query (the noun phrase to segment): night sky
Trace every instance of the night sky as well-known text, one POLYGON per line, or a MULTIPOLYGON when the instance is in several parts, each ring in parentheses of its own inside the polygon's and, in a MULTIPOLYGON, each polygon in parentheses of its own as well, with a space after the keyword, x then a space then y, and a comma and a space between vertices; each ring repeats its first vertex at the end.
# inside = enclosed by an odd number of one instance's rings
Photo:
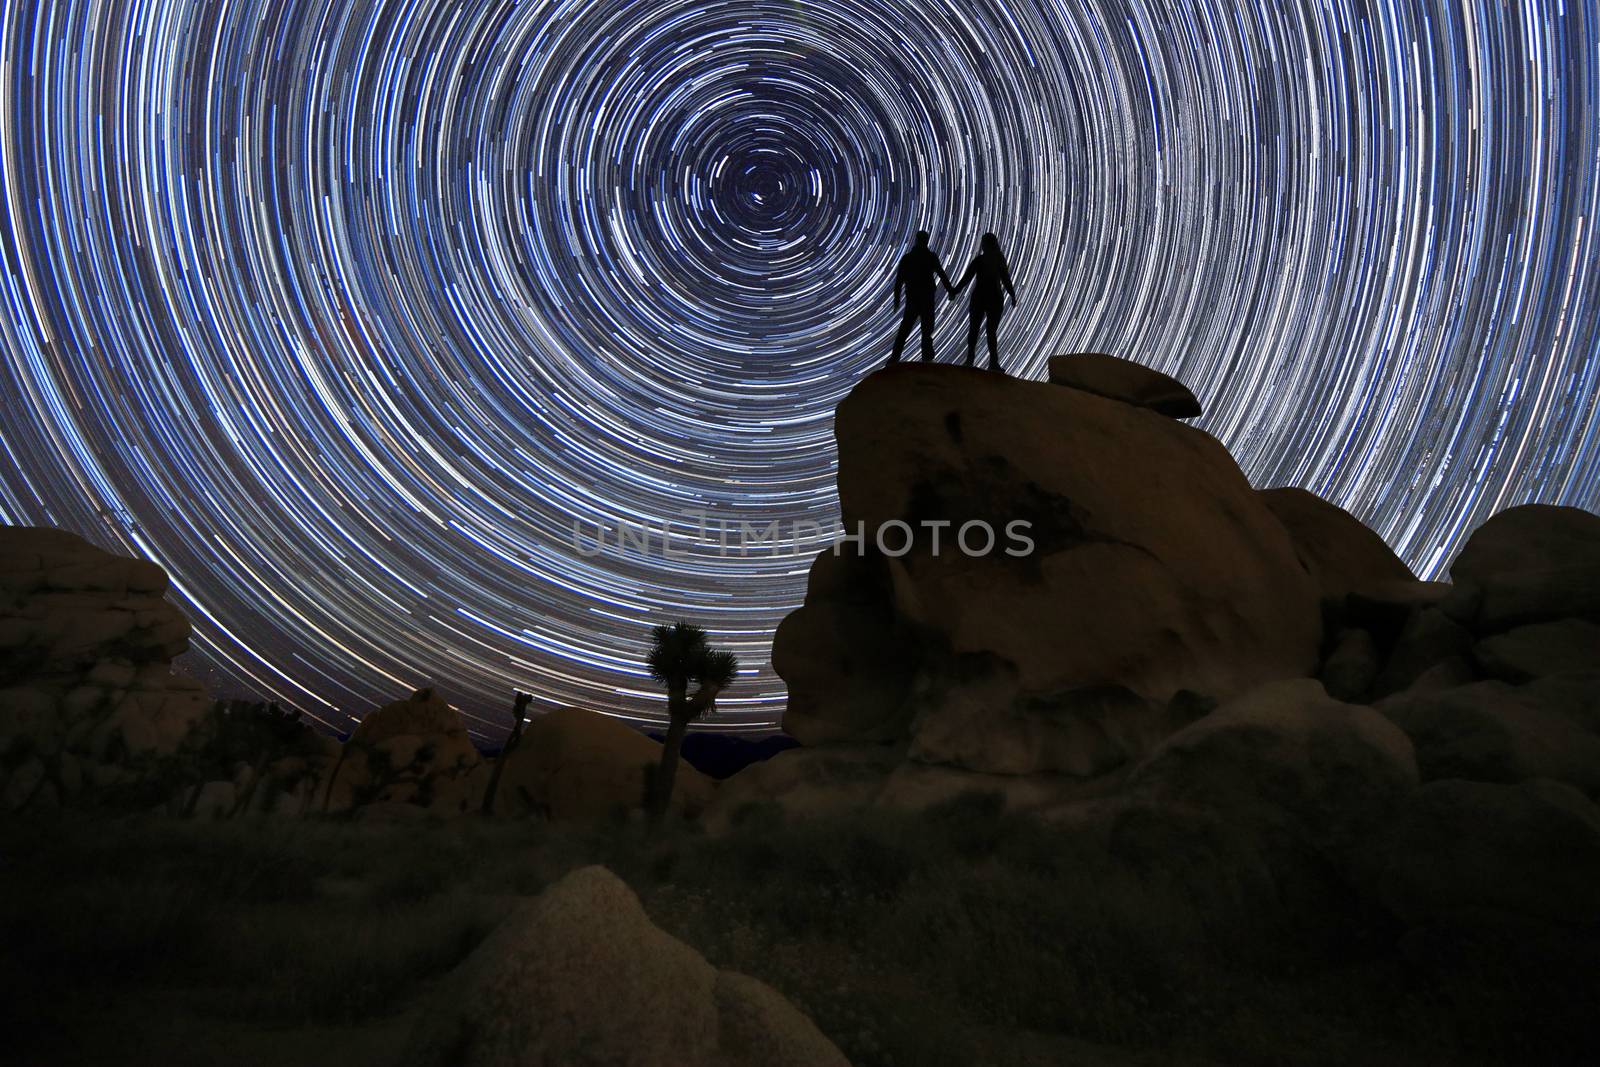
MULTIPOLYGON (((0 332, 0 522, 60 525, 164 565, 196 630, 191 668, 223 687, 287 700, 334 725, 430 680, 489 732, 506 723, 511 691, 641 718, 660 716, 660 697, 640 667, 650 625, 688 617, 745 664, 717 719, 726 728, 774 723, 785 696, 768 663, 772 629, 801 598, 817 525, 836 521, 831 411, 888 352, 892 268, 915 230, 926 227, 953 273, 993 229, 1009 257, 1021 301, 1000 327, 1008 367, 1038 379, 1053 352, 1104 351, 1147 362, 1186 381, 1209 408, 1204 419, 1257 485, 1300 484, 1354 511, 1426 576, 1439 576, 1466 532, 1496 510, 1531 500, 1600 508, 1600 10, 1594 0, 1452 3, 1347 0, 899 3, 859 0, 618 3, 207 0, 0 0, 0 332), (632 522, 698 539, 702 513, 715 522, 780 523, 781 546, 744 554, 711 544, 583 554, 573 545, 632 522)), ((959 359, 964 309, 949 305, 938 332, 941 358, 959 359)))

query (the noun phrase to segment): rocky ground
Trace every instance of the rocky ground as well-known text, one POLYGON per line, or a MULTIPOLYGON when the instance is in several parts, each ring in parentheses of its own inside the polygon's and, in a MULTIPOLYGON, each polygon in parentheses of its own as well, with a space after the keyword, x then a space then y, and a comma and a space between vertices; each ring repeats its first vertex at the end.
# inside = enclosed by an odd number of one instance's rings
POLYGON ((1182 422, 1201 407, 1180 383, 1111 357, 1064 356, 1043 384, 951 367, 903 366, 869 376, 838 409, 839 491, 847 531, 867 530, 866 550, 818 556, 804 603, 778 630, 773 663, 791 690, 785 730, 802 743, 719 782, 685 769, 668 823, 653 829, 636 816, 659 745, 612 720, 576 710, 536 718, 508 755, 483 757, 442 695, 428 688, 371 712, 343 745, 268 707, 212 704, 168 666, 188 632, 151 565, 109 556, 60 531, 0 530, 0 783, 6 1002, 35 1062, 215 1062, 204 1050, 243 1043, 259 1062, 546 1063, 1575 1063, 1600 1043, 1600 517, 1538 504, 1505 510, 1472 533, 1441 583, 1422 581, 1350 514, 1299 489, 1253 489, 1220 443, 1182 422), (1033 552, 967 551, 956 532, 1026 521, 1033 552))

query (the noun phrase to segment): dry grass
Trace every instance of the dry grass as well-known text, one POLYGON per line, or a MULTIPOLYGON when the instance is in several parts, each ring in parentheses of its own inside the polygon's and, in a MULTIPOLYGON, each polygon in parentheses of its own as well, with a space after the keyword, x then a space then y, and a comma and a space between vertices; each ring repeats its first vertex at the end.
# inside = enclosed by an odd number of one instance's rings
POLYGON ((860 1065, 1186 1062, 1242 1064, 1576 1063, 1598 1041, 1595 931, 1567 931, 1552 945, 1521 933, 1490 943, 1442 934, 1402 955, 1393 931, 1361 911, 1296 918, 1226 871, 1204 878, 1116 858, 1091 835, 1002 819, 981 796, 924 817, 892 815, 787 825, 771 811, 755 811, 727 836, 711 839, 684 825, 656 833, 626 821, 555 827, 531 823, 176 822, 154 818, 0 822, 0 1011, 15 1063, 206 1063, 206 1049, 249 1048, 248 1063, 392 1063, 424 994, 490 930, 511 896, 532 894, 580 863, 604 862, 636 888, 657 922, 720 964, 759 976, 793 999, 860 1065))

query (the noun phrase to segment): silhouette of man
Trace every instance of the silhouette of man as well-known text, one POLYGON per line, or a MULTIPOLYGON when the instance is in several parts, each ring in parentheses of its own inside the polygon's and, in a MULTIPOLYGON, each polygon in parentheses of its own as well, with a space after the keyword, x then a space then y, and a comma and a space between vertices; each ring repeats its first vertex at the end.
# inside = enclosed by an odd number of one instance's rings
POLYGON ((951 300, 970 282, 974 285, 969 307, 969 326, 965 362, 968 367, 973 366, 978 335, 981 328, 986 332, 989 355, 989 370, 1003 373, 997 354, 997 333, 998 323, 1005 309, 1005 296, 1009 294, 1011 306, 1016 306, 1016 293, 1008 266, 996 236, 991 232, 982 235, 979 253, 971 262, 962 278, 950 292, 951 300))
POLYGON ((937 254, 928 246, 929 234, 925 231, 917 231, 915 246, 902 256, 895 276, 894 297, 896 309, 900 308, 903 290, 906 297, 905 307, 888 364, 897 364, 912 327, 921 322, 921 359, 926 362, 933 360, 933 332, 936 298, 935 279, 942 281, 946 291, 953 295, 954 291, 937 254))

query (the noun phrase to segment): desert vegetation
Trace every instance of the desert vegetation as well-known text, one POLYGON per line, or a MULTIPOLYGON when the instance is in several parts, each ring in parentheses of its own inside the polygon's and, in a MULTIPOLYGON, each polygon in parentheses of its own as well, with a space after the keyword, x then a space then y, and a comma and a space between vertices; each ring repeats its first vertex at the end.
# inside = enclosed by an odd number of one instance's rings
POLYGON ((0 937, 6 943, 0 993, 17 1063, 218 1063, 227 1048, 250 1047, 252 1063, 403 1063, 405 1043, 431 988, 498 923, 508 899, 536 893, 576 866, 602 862, 638 891, 653 921, 718 964, 760 977, 789 998, 858 1065, 1059 1063, 1578 1063, 1600 1040, 1594 959, 1600 931, 1541 938, 1480 925, 1408 938, 1354 900, 1330 890, 1313 916, 1260 897, 1219 863, 1150 863, 1109 851, 1095 833, 1005 816, 995 796, 969 793, 921 814, 875 811, 842 819, 786 820, 774 806, 749 805, 725 834, 709 836, 687 821, 618 817, 582 823, 470 820, 387 823, 336 818, 182 821, 151 815, 109 821, 69 814, 0 823, 0 937))

